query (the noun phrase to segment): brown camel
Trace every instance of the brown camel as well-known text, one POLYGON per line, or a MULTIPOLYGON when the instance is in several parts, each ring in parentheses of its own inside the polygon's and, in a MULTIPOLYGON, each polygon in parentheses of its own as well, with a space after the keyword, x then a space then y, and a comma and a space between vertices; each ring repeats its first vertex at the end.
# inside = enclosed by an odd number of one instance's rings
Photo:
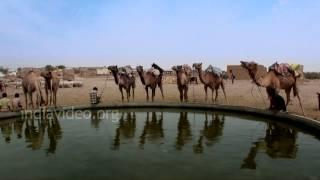
POLYGON ((134 94, 135 82, 135 78, 133 74, 131 75, 130 75, 126 73, 120 73, 118 67, 116 66, 109 66, 108 68, 111 72, 114 77, 115 82, 119 87, 120 93, 121 91, 122 101, 124 101, 123 90, 124 89, 126 90, 127 96, 127 101, 129 102, 131 94, 130 93, 132 87, 133 99, 134 101, 134 94))
POLYGON ((144 71, 142 66, 137 66, 136 69, 138 73, 142 83, 145 86, 146 96, 147 101, 149 101, 149 95, 148 91, 149 87, 151 88, 152 92, 152 103, 154 100, 156 87, 157 87, 159 79, 159 75, 155 75, 155 74, 152 70, 144 71))
POLYGON ((45 87, 46 101, 46 105, 51 105, 53 104, 56 108, 57 104, 57 94, 59 87, 60 80, 58 76, 57 71, 53 71, 49 70, 51 71, 45 71, 41 72, 41 76, 45 79, 45 87), (48 100, 49 97, 49 102, 48 100))
POLYGON ((217 101, 219 87, 220 88, 221 85, 221 87, 223 91, 226 102, 227 100, 224 83, 222 77, 212 72, 203 72, 202 69, 202 63, 194 63, 193 66, 198 72, 200 81, 204 84, 205 95, 205 99, 207 102, 207 92, 208 86, 212 91, 212 101, 217 101), (213 98, 213 94, 215 90, 216 91, 216 95, 214 100, 213 98))
POLYGON ((268 88, 272 88, 277 90, 284 89, 286 94, 287 101, 286 104, 287 107, 290 101, 290 95, 292 88, 294 96, 298 98, 301 109, 303 114, 304 114, 304 112, 298 90, 297 83, 297 79, 295 76, 293 71, 289 71, 288 75, 284 76, 279 74, 273 69, 269 69, 268 73, 263 77, 258 78, 256 77, 258 64, 254 62, 249 62, 241 61, 241 66, 248 70, 250 77, 256 85, 268 88))
POLYGON ((156 69, 160 72, 160 74, 157 79, 157 82, 158 86, 160 89, 162 97, 162 99, 164 99, 163 88, 162 83, 162 79, 164 70, 156 64, 154 63, 153 62, 152 67, 156 69))
POLYGON ((177 80, 177 84, 180 95, 180 101, 183 102, 183 100, 187 102, 188 100, 188 87, 190 82, 192 71, 191 67, 187 65, 177 65, 179 66, 174 66, 173 65, 172 70, 176 72, 177 80))
POLYGON ((29 71, 23 78, 22 83, 23 91, 25 96, 25 100, 26 110, 28 109, 28 100, 27 95, 29 98, 30 102, 29 106, 30 104, 32 107, 32 109, 34 109, 33 98, 33 94, 35 91, 36 95, 37 105, 38 107, 45 103, 43 99, 41 88, 41 84, 39 78, 38 74, 37 76, 33 71, 29 71))

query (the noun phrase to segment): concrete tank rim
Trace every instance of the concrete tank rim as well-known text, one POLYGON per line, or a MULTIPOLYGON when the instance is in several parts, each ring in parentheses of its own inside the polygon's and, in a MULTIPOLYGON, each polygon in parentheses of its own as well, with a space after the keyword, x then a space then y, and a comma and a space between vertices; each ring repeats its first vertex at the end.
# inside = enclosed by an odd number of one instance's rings
MULTIPOLYGON (((244 106, 222 105, 215 104, 195 103, 175 103, 165 102, 161 103, 157 102, 153 103, 149 102, 141 103, 130 102, 132 103, 110 103, 95 105, 68 106, 64 106, 56 108, 57 109, 52 108, 48 108, 48 112, 59 111, 75 110, 96 109, 113 109, 136 108, 156 108, 181 109, 185 108, 186 109, 209 110, 216 110, 235 113, 239 113, 241 114, 245 113, 256 116, 260 116, 278 119, 284 119, 290 124, 299 124, 305 126, 306 128, 310 128, 314 130, 320 130, 320 122, 310 118, 292 114, 280 112, 279 113, 275 113, 267 110, 250 107, 244 106)), ((21 112, 0 112, 0 121, 20 117, 24 114, 21 112)), ((40 110, 36 110, 37 113, 40 110)))

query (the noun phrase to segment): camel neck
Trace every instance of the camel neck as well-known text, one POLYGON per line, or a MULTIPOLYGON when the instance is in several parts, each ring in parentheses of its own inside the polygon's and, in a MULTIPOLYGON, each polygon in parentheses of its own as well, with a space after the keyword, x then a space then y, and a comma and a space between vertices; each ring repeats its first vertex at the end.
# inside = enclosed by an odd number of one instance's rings
POLYGON ((138 73, 140 78, 143 85, 145 85, 144 71, 141 72, 140 70, 138 73))
POLYGON ((199 78, 200 80, 203 84, 207 84, 208 83, 204 80, 203 76, 203 72, 202 69, 198 69, 199 78))
POLYGON ((117 72, 113 71, 112 72, 112 73, 114 77, 115 83, 118 84, 119 83, 118 74, 117 72))

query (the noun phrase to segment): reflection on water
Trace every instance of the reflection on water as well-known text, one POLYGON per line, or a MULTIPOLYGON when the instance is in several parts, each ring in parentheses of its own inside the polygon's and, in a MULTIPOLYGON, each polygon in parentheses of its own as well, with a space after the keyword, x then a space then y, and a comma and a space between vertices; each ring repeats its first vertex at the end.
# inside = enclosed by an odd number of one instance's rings
POLYGON ((257 139, 259 140, 255 142, 254 141, 247 156, 243 161, 241 168, 250 169, 256 169, 257 165, 255 161, 256 156, 259 151, 263 151, 265 153, 271 158, 285 158, 292 159, 296 158, 296 156, 298 149, 296 143, 297 136, 297 132, 294 130, 289 128, 283 127, 282 127, 274 123, 268 123, 267 126, 268 126, 265 135, 265 137, 261 139, 257 139))
POLYGON ((184 145, 192 140, 192 134, 189 121, 188 118, 188 113, 186 112, 180 112, 179 120, 178 122, 177 129, 176 148, 177 150, 181 150, 184 145))
POLYGON ((196 145, 194 145, 194 152, 197 153, 203 153, 203 141, 206 140, 205 144, 208 146, 212 146, 214 143, 218 141, 218 137, 222 136, 223 132, 225 118, 224 114, 220 115, 215 113, 210 114, 211 118, 212 119, 208 120, 208 114, 206 111, 205 115, 205 119, 204 124, 203 130, 202 128, 200 135, 201 134, 198 140, 196 145))
POLYGON ((49 142, 49 144, 46 150, 46 155, 54 154, 56 150, 58 142, 62 137, 62 132, 60 124, 57 118, 49 119, 31 119, 11 121, 4 122, 0 124, 2 134, 4 138, 6 143, 10 143, 14 135, 18 139, 22 139, 24 134, 25 141, 27 145, 26 147, 34 150, 38 150, 42 148, 46 137, 49 142))
POLYGON ((146 141, 150 141, 150 143, 155 142, 160 139, 164 137, 163 126, 162 128, 163 122, 163 112, 160 112, 160 116, 158 119, 157 114, 156 112, 148 112, 147 113, 147 114, 144 127, 140 137, 140 147, 143 148, 146 141), (150 113, 151 113, 151 119, 150 117, 150 113))
POLYGON ((135 137, 136 118, 135 113, 136 112, 126 112, 128 113, 122 112, 120 117, 118 126, 115 131, 115 136, 112 145, 112 149, 116 150, 119 149, 121 143, 121 139, 130 139, 135 137))
POLYGON ((169 111, 151 109, 150 111, 124 110, 114 111, 116 116, 106 116, 95 110, 91 111, 91 115, 78 119, 64 119, 60 116, 49 119, 33 119, 0 121, 0 128, 2 136, 0 140, 0 148, 2 152, 0 156, 0 172, 11 179, 21 179, 26 172, 33 172, 28 176, 41 179, 41 177, 51 177, 58 180, 60 174, 69 176, 65 179, 72 179, 75 174, 79 173, 76 179, 91 176, 112 178, 120 176, 120 179, 127 179, 132 176, 139 180, 152 176, 157 179, 204 179, 211 175, 220 179, 232 179, 236 176, 242 179, 259 179, 260 175, 266 175, 267 179, 275 177, 299 177, 309 179, 300 174, 310 174, 317 178, 320 173, 317 169, 320 164, 320 147, 319 140, 311 136, 289 126, 250 116, 244 116, 214 112, 205 112, 169 111), (14 172, 20 168, 20 173, 14 172))

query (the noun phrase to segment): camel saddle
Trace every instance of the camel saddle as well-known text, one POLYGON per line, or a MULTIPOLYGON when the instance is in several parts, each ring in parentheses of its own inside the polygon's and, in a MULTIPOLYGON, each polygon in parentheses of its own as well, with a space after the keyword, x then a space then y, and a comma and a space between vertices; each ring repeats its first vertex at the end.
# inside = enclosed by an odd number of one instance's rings
POLYGON ((119 73, 122 74, 127 75, 129 77, 133 77, 134 75, 134 74, 133 70, 131 66, 127 65, 128 66, 120 67, 119 69, 119 73))
POLYGON ((213 67, 212 65, 209 65, 207 69, 205 71, 209 73, 212 73, 218 76, 221 76, 223 72, 222 71, 221 69, 217 67, 213 67))
POLYGON ((274 70, 278 75, 287 76, 294 75, 294 71, 289 64, 285 63, 278 64, 277 62, 275 63, 269 67, 269 71, 272 70, 274 70))

